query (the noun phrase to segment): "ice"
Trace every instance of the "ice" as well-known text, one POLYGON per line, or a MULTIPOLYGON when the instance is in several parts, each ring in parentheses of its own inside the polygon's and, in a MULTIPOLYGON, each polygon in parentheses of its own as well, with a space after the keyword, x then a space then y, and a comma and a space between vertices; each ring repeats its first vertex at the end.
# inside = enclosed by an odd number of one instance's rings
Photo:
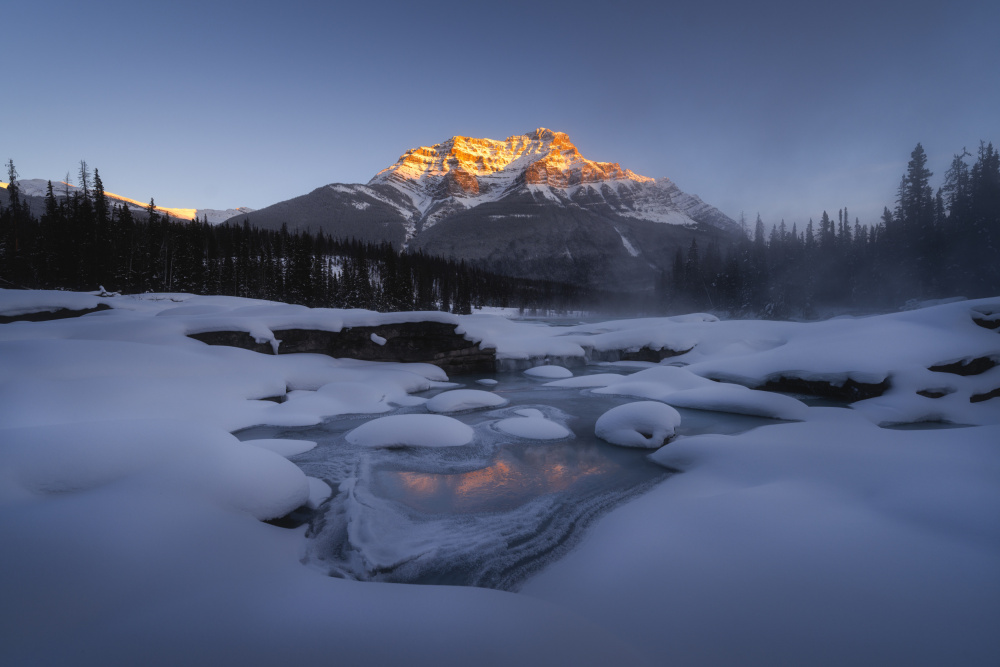
POLYGON ((425 406, 428 411, 436 413, 451 413, 490 407, 500 407, 505 405, 509 402, 500 395, 491 392, 467 389, 460 389, 441 393, 428 400, 425 406))
POLYGON ((572 377, 573 373, 564 367, 553 365, 544 365, 531 368, 524 371, 525 374, 536 378, 542 378, 555 379, 572 377))
POLYGON ((613 444, 630 447, 658 448, 674 435, 674 429, 681 423, 681 416, 676 410, 665 404, 653 401, 641 401, 618 406, 604 413, 596 422, 595 432, 598 437, 613 444))
POLYGON ((472 428, 453 418, 435 414, 405 414, 377 418, 358 427, 346 435, 348 442, 368 447, 455 447, 468 444, 473 441, 474 433, 472 428))

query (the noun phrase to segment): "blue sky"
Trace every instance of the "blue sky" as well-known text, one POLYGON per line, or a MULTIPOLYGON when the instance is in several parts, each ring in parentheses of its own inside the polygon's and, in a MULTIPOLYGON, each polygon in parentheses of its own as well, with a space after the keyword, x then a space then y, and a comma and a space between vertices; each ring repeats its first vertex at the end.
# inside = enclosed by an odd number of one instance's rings
POLYGON ((864 222, 872 222, 892 199, 912 147, 922 141, 937 180, 964 145, 974 152, 980 138, 1000 143, 1000 2, 806 2, 410 2, 350 3, 322 2, 38 2, 5 6, 0 26, 5 64, 0 96, 0 158, 13 158, 22 178, 61 178, 83 159, 100 170, 107 190, 166 206, 207 208, 262 207, 332 182, 365 182, 409 148, 440 142, 455 134, 501 139, 542 126, 566 132, 588 159, 615 161, 644 176, 665 176, 729 214, 800 223, 845 205, 864 222))

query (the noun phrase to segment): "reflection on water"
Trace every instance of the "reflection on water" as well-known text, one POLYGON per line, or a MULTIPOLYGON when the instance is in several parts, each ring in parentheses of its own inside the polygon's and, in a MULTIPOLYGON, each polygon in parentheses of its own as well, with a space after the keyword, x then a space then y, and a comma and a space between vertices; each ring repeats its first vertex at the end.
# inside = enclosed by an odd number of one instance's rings
POLYGON ((375 475, 376 489, 381 496, 402 502, 416 510, 431 514, 507 511, 543 494, 568 491, 572 487, 592 482, 600 475, 616 475, 622 471, 622 464, 608 455, 609 449, 593 444, 560 443, 556 444, 537 444, 504 448, 489 467, 462 473, 429 473, 393 470, 380 470, 375 475))
MULTIPOLYGON (((595 421, 603 412, 634 399, 593 394, 587 390, 547 387, 519 373, 503 373, 494 391, 510 401, 506 408, 466 412, 453 416, 476 430, 473 444, 452 448, 370 449, 349 444, 343 434, 373 417, 346 416, 303 429, 272 427, 249 429, 239 434, 241 438, 295 437, 318 441, 318 447, 292 458, 306 474, 324 480, 335 492, 310 518, 304 561, 332 576, 373 581, 479 586, 514 591, 527 576, 570 550, 594 519, 666 478, 672 473, 646 459, 649 451, 615 447, 595 438, 595 421), (569 428, 573 436, 557 441, 539 442, 499 431, 493 425, 527 408, 541 411, 546 417, 569 428)), ((680 436, 702 433, 736 433, 774 421, 761 418, 681 409, 680 436)), ((472 386, 479 376, 452 379, 472 386)), ((594 367, 576 372, 607 372, 608 367, 594 367)), ((422 412, 422 407, 408 407, 398 412, 422 412)))

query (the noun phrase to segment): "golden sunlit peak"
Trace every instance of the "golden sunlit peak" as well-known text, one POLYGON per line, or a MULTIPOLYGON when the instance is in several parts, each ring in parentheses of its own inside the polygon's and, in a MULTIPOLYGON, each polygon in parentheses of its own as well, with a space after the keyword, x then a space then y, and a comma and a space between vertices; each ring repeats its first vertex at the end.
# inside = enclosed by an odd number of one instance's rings
POLYGON ((619 164, 595 162, 584 158, 565 133, 541 127, 527 133, 508 137, 504 141, 456 135, 441 143, 412 149, 403 154, 394 165, 378 173, 370 183, 387 183, 410 190, 417 189, 424 193, 420 200, 436 201, 443 192, 447 198, 480 198, 484 196, 496 197, 521 184, 566 188, 584 184, 614 181, 629 181, 635 183, 645 183, 654 181, 622 168, 619 164))

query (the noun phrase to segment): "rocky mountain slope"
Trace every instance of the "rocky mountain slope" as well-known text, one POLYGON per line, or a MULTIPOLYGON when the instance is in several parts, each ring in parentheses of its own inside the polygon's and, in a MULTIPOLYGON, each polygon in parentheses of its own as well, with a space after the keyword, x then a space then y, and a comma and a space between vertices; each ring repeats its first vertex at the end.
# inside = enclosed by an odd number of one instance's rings
POLYGON ((303 229, 369 241, 384 241, 432 254, 474 261, 492 269, 525 276, 569 281, 582 284, 649 287, 663 269, 669 268, 678 246, 686 250, 693 237, 704 247, 713 238, 722 242, 740 232, 737 223, 696 196, 683 193, 670 179, 643 177, 614 163, 592 161, 582 156, 566 134, 542 128, 501 141, 457 136, 439 144, 407 150, 396 163, 375 175, 367 184, 330 184, 303 195, 230 220, 275 229, 286 223, 291 231, 303 229))

